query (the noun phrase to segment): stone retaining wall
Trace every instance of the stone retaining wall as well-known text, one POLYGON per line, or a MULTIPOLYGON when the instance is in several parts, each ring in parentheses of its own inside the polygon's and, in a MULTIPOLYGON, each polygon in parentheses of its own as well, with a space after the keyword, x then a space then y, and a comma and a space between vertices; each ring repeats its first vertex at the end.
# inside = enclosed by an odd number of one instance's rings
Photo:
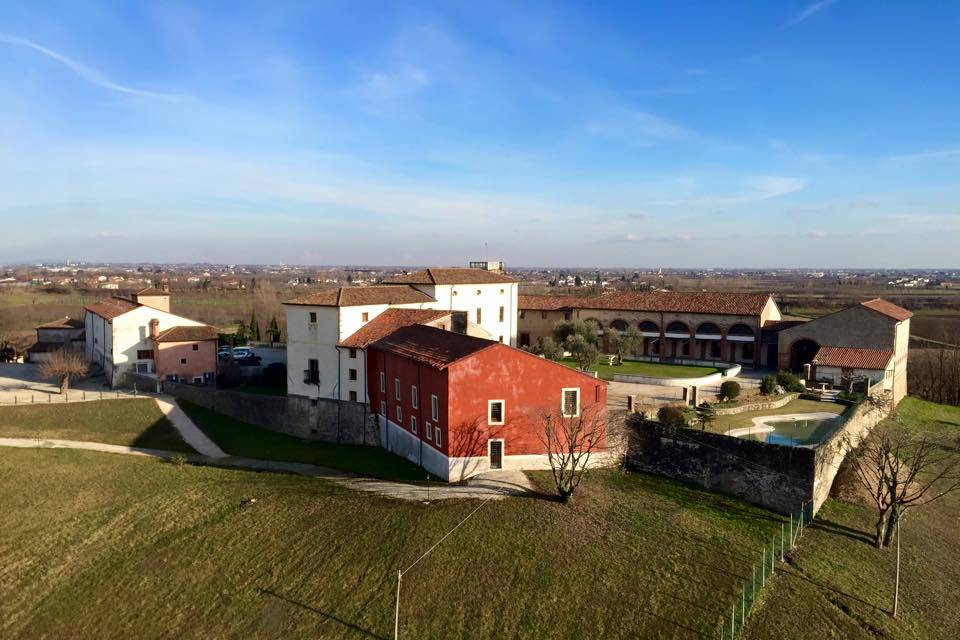
POLYGON ((733 415, 749 411, 755 411, 776 409, 784 406, 798 397, 799 393, 790 393, 779 399, 752 403, 725 408, 715 408, 716 415, 733 415))

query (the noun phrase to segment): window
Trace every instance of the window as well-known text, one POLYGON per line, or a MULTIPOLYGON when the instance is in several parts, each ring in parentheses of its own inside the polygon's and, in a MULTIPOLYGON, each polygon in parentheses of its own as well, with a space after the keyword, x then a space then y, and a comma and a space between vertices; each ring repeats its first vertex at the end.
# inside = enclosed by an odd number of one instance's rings
POLYGON ((356 359, 357 355, 357 351, 356 348, 350 348, 349 351, 349 358, 354 359, 356 359))
POLYGON ((309 322, 312 323, 316 323, 317 321, 317 313, 312 311, 310 312, 309 313, 309 322))
POLYGON ((438 448, 442 447, 442 430, 440 427, 436 427, 434 431, 435 440, 435 444, 438 448))
POLYGON ((357 380, 357 369, 349 369, 348 374, 349 380, 353 381, 357 380))
POLYGON ((548 315, 547 312, 541 312, 541 319, 547 319, 548 315))
POLYGON ((412 433, 417 434, 418 434, 418 425, 416 416, 411 416, 410 419, 410 426, 412 433))
POLYGON ((418 390, 416 385, 411 385, 411 405, 414 409, 418 409, 418 390))
POLYGON ((519 317, 520 319, 524 319, 525 317, 525 312, 524 310, 520 310, 519 313, 519 317))
POLYGON ((197 344, 193 344, 192 346, 192 350, 194 351, 198 351, 199 349, 199 345, 197 344))
POLYGON ((579 388, 564 388, 562 391, 562 415, 565 417, 574 417, 579 416, 580 402, 580 392, 579 388))
POLYGON ((476 313, 476 323, 481 325, 482 321, 482 310, 481 308, 477 308, 476 313))
POLYGON ((379 375, 380 375, 380 390, 381 392, 385 392, 385 372, 381 371, 379 375))
POLYGON ((426 432, 426 436, 427 440, 431 440, 432 442, 433 436, 433 432, 432 423, 430 422, 426 422, 425 425, 426 432))
POLYGON ((402 410, 401 406, 397 405, 395 411, 397 423, 397 424, 402 425, 403 420, 402 415, 402 410))
POLYGON ((351 390, 350 392, 349 390, 349 400, 352 401, 356 402, 358 398, 357 393, 355 390, 351 390))
POLYGON ((385 400, 381 400, 380 403, 380 415, 386 417, 387 413, 387 404, 385 400))
POLYGON ((498 341, 501 343, 505 342, 504 341, 502 334, 501 336, 500 334, 498 341))
POLYGON ((186 365, 187 363, 187 359, 185 358, 181 358, 180 360, 180 364, 182 365, 186 365))
POLYGON ((369 318, 369 312, 362 312, 362 322, 368 322, 369 318))
POLYGON ((150 350, 137 350, 137 359, 154 359, 154 353, 152 349, 150 350))
POLYGON ((319 361, 316 359, 308 359, 308 368, 305 372, 304 382, 308 384, 319 384, 320 380, 319 371, 319 361))
POLYGON ((435 421, 439 420, 439 401, 437 395, 431 395, 431 418, 435 421))
POLYGON ((193 377, 192 381, 194 385, 199 385, 203 383, 203 378, 201 377, 193 377))
POLYGON ((399 378, 395 378, 395 399, 397 400, 401 400, 400 382, 399 378))
POLYGON ((504 424, 504 400, 488 400, 488 424, 493 425, 500 425, 504 424))
POLYGON ((476 293, 477 295, 481 295, 482 293, 483 292, 479 289, 477 289, 476 293))
POLYGON ((500 306, 499 309, 499 320, 500 322, 504 322, 505 316, 505 310, 504 306, 500 306))
POLYGON ((564 312, 564 314, 563 316, 565 321, 570 321, 571 319, 571 312, 564 312))

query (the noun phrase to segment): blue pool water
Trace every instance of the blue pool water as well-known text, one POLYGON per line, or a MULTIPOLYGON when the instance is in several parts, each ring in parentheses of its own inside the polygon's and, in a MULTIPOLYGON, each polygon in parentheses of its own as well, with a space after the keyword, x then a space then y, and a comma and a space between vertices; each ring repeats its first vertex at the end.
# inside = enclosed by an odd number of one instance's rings
POLYGON ((831 434, 839 425, 839 418, 824 419, 826 418, 806 419, 796 419, 774 420, 766 421, 766 425, 773 427, 775 431, 763 433, 754 433, 742 436, 747 439, 785 446, 809 446, 819 444, 831 434))

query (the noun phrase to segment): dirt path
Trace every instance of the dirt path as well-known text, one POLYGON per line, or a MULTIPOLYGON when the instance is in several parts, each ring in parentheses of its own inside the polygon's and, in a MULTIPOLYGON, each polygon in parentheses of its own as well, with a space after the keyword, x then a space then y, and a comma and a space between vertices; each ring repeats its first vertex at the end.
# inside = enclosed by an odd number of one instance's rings
POLYGON ((163 414, 167 417, 186 443, 200 454, 212 458, 225 458, 229 456, 221 448, 200 430, 172 398, 165 396, 155 397, 156 403, 163 414))
POLYGON ((184 454, 168 451, 91 442, 36 438, 0 438, 0 446, 20 448, 65 448, 168 459, 177 455, 184 455, 189 463, 211 466, 273 472, 290 473, 323 479, 350 489, 397 499, 418 501, 454 499, 487 498, 496 499, 526 494, 532 491, 532 486, 523 472, 507 472, 477 476, 464 485, 435 484, 431 485, 414 485, 365 477, 311 464, 227 456, 215 457, 199 454, 184 454))

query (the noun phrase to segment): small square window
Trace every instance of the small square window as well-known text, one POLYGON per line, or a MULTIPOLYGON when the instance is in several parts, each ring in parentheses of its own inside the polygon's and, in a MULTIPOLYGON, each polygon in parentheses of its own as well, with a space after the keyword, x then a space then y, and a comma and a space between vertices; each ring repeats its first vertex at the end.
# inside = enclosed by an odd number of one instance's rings
POLYGON ((488 424, 493 425, 500 425, 504 424, 504 400, 488 400, 488 424))
POLYGON ((402 407, 398 405, 395 409, 395 413, 397 422, 398 425, 402 425, 403 419, 402 407))
POLYGON ((364 322, 368 322, 369 320, 369 312, 362 312, 362 321, 364 322))
POLYGON ((354 359, 356 359, 357 355, 357 351, 356 348, 350 348, 349 351, 349 358, 354 359))
POLYGON ((435 444, 438 448, 442 447, 443 442, 442 441, 442 430, 440 427, 436 427, 434 431, 435 444))
POLYGON ((410 419, 410 426, 412 433, 417 434, 418 434, 418 424, 416 416, 411 416, 410 419))
POLYGON ((349 369, 348 375, 349 379, 349 380, 353 381, 357 380, 357 369, 349 369))
POLYGON ((439 420, 439 401, 437 395, 431 395, 431 418, 435 421, 439 420))
POLYGON ((541 318, 543 319, 547 319, 548 315, 547 312, 541 312, 541 318))
POLYGON ((565 417, 574 417, 579 416, 580 405, 579 388, 564 388, 562 391, 562 415, 565 417))
POLYGON ((432 441, 433 437, 433 432, 432 423, 426 421, 425 425, 426 433, 426 439, 432 441))
POLYGON ((414 409, 418 409, 418 389, 416 385, 411 385, 411 405, 414 409))
POLYGON ((192 350, 194 351, 198 351, 199 349, 199 345, 197 344, 193 344, 192 346, 192 350))
POLYGON ((185 358, 181 358, 180 360, 180 364, 184 365, 187 364, 187 359, 185 358))
POLYGON ((358 398, 357 393, 356 391, 352 390, 350 390, 348 396, 349 394, 349 400, 352 401, 356 402, 358 398))
POLYGON ((315 312, 309 312, 309 322, 312 323, 316 323, 317 321, 317 313, 315 312))
POLYGON ((525 317, 525 312, 524 310, 520 310, 519 313, 519 317, 520 319, 524 319, 525 317))

